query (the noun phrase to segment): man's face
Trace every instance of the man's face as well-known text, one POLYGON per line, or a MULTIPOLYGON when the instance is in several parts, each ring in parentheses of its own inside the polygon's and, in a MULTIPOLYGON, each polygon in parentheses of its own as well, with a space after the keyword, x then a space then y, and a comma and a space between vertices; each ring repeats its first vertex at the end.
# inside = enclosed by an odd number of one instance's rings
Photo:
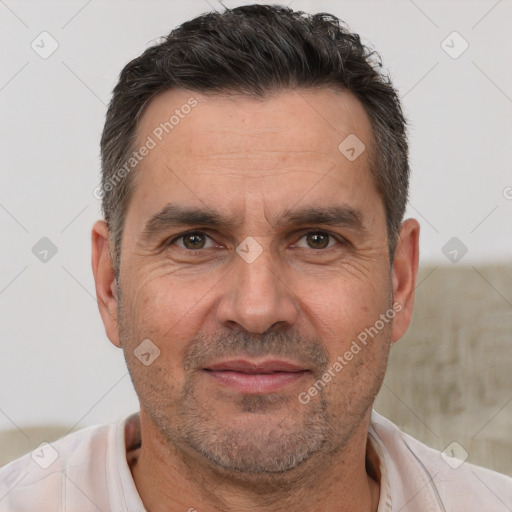
POLYGON ((392 307, 392 286, 384 206, 369 172, 371 126, 362 105, 351 94, 323 89, 315 91, 286 91, 260 101, 246 97, 206 96, 182 90, 166 91, 152 100, 141 119, 136 149, 152 137, 157 144, 137 166, 137 182, 126 214, 120 271, 119 336, 109 334, 123 349, 141 405, 141 416, 149 419, 167 443, 195 457, 206 456, 214 465, 244 472, 280 471, 290 469, 313 456, 342 449, 367 416, 381 383, 392 338, 392 321, 375 323, 392 307), (337 148, 352 133, 367 146, 355 161, 337 148), (154 130, 178 109, 182 115, 169 133, 154 130), (143 364, 133 351, 145 340, 147 362, 160 352, 151 364, 143 364), (361 333, 372 326, 378 332, 361 344, 361 333), (344 355, 356 341, 360 349, 349 361, 344 355), (198 102, 196 107, 182 109, 192 97, 198 102), (310 392, 319 379, 322 392, 310 392), (333 364, 343 358, 342 369, 333 364))

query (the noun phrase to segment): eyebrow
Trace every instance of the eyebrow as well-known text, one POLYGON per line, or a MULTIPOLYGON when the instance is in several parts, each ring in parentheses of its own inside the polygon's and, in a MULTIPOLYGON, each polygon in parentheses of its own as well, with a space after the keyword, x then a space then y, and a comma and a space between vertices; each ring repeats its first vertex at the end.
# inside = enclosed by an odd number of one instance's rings
MULTIPOLYGON (((142 240, 149 242, 155 237, 171 228, 182 226, 200 226, 215 229, 224 228, 232 231, 243 222, 242 218, 233 219, 227 218, 211 210, 185 206, 174 203, 169 203, 147 221, 141 235, 142 240)), ((360 231, 363 235, 368 233, 363 221, 363 216, 361 212, 349 206, 308 207, 294 210, 288 209, 270 219, 272 227, 291 225, 327 225, 337 227, 345 227, 360 231)))
POLYGON ((366 229, 364 225, 362 213, 350 206, 329 206, 325 207, 308 207, 296 210, 287 210, 278 216, 275 223, 276 225, 285 224, 295 225, 316 224, 328 225, 338 227, 348 227, 366 233, 366 229))

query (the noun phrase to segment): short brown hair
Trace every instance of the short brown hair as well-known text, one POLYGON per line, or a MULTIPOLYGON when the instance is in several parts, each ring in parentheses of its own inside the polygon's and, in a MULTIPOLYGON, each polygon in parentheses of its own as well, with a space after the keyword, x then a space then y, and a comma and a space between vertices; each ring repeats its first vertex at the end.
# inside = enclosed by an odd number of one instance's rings
POLYGON ((309 15, 283 6, 269 5, 251 5, 204 14, 183 24, 174 30, 160 43, 149 48, 125 66, 121 73, 109 106, 101 142, 102 174, 102 208, 110 232, 112 260, 117 277, 119 271, 121 240, 127 206, 134 183, 135 173, 126 173, 119 180, 121 168, 134 150, 138 122, 146 106, 156 94, 168 89, 179 88, 205 93, 234 92, 261 97, 277 90, 326 86, 351 91, 364 106, 372 125, 372 154, 371 172, 385 206, 390 258, 392 260, 407 201, 409 178, 408 149, 404 118, 398 96, 388 75, 382 73, 382 63, 376 52, 363 45, 358 35, 350 32, 342 21, 332 15, 324 13, 309 15))

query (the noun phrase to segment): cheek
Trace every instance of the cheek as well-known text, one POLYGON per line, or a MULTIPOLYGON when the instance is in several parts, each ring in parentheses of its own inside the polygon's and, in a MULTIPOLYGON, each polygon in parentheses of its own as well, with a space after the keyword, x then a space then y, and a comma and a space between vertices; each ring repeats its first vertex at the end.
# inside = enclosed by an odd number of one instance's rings
POLYGON ((315 333, 322 339, 328 355, 329 363, 326 371, 307 392, 330 403, 337 404, 344 410, 356 410, 372 400, 380 387, 386 366, 390 343, 392 322, 394 314, 389 297, 389 286, 384 276, 380 282, 376 276, 375 281, 339 281, 336 285, 332 283, 328 294, 310 294, 307 301, 309 318, 313 320, 315 333), (317 393, 318 388, 323 389, 317 393))
POLYGON ((185 381, 185 371, 183 367, 183 358, 190 341, 200 328, 200 316, 204 315, 203 306, 198 297, 194 294, 182 289, 176 289, 168 285, 168 279, 146 279, 138 288, 133 287, 122 296, 124 311, 122 317, 123 333, 121 337, 123 349, 133 382, 139 396, 144 398, 144 404, 157 404, 163 410, 174 406, 185 381), (144 354, 149 352, 151 360, 144 362, 144 354), (138 347, 144 347, 143 351, 138 347))
POLYGON ((189 342, 197 333, 200 329, 211 299, 204 288, 198 283, 191 282, 187 285, 177 284, 171 276, 146 277, 128 287, 122 298, 126 311, 123 316, 129 336, 134 344, 148 338, 157 346, 161 353, 161 359, 174 367, 180 365, 181 357, 189 342))
POLYGON ((313 329, 324 341, 332 358, 345 350, 346 346, 366 328, 374 324, 389 307, 389 283, 385 277, 374 273, 372 279, 354 279, 345 273, 332 275, 330 279, 324 283, 317 281, 315 285, 303 283, 297 296, 302 297, 301 306, 308 321, 313 324, 313 329))

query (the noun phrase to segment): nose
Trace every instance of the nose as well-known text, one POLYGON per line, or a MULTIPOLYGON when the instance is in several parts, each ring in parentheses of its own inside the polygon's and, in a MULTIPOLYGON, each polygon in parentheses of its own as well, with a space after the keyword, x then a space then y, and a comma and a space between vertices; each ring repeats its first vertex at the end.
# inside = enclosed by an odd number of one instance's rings
POLYGON ((273 329, 289 327, 296 322, 298 313, 297 304, 290 283, 286 283, 285 276, 273 267, 272 257, 267 249, 256 260, 249 263, 236 254, 232 270, 224 277, 223 292, 217 308, 217 321, 223 326, 232 330, 244 330, 248 332, 260 334, 273 329))

